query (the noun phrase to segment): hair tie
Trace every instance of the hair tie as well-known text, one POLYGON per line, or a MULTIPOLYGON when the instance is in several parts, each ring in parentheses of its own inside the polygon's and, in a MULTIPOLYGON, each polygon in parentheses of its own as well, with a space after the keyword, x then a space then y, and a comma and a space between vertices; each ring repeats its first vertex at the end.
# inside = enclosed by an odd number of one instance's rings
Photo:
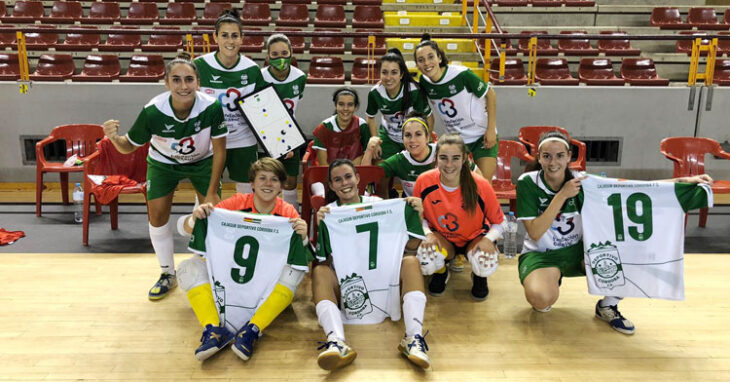
POLYGON ((567 149, 570 150, 570 146, 568 142, 564 139, 559 137, 552 137, 544 139, 542 142, 540 142, 538 146, 538 151, 545 143, 550 142, 560 142, 564 144, 565 144, 567 149))
POLYGON ((427 124, 421 119, 416 117, 413 117, 406 119, 402 124, 401 126, 405 126, 405 125, 410 122, 415 122, 419 123, 425 127, 427 132, 429 132, 429 128, 427 124))

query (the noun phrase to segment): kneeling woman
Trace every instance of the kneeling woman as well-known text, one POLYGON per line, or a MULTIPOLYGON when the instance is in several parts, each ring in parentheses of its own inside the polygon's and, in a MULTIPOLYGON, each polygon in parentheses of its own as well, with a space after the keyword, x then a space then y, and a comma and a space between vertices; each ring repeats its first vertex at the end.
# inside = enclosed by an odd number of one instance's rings
MULTIPOLYGON (((339 281, 338 273, 351 273, 349 266, 353 263, 361 263, 345 257, 351 254, 337 248, 344 248, 334 240, 347 240, 352 246, 352 241, 341 237, 339 229, 325 219, 327 215, 340 217, 343 210, 346 215, 351 211, 333 207, 380 201, 378 197, 362 196, 358 194, 359 175, 351 160, 335 160, 328 168, 328 186, 331 191, 328 197, 329 204, 318 211, 317 218, 320 223, 317 257, 321 262, 314 266, 312 273, 312 286, 318 320, 328 337, 318 358, 318 363, 323 369, 330 370, 347 365, 355 359, 357 353, 346 344, 343 323, 343 316, 348 324, 367 324, 380 322, 388 316, 397 321, 400 314, 398 291, 399 283, 405 324, 405 334, 398 348, 410 361, 423 368, 430 367, 430 360, 426 352, 428 348, 422 334, 422 327, 426 298, 418 260, 415 256, 403 256, 402 248, 395 243, 404 243, 405 251, 414 253, 423 236, 420 224, 421 199, 407 198, 406 203, 395 201, 384 201, 362 207, 371 216, 387 216, 389 230, 378 229, 379 223, 365 216, 356 216, 358 225, 353 230, 359 235, 368 235, 370 245, 368 259, 359 276, 353 273, 352 280, 339 281), (351 298, 342 297, 341 292, 358 277, 369 278, 364 303, 358 301, 355 305, 369 304, 370 308, 353 312, 351 298), (391 216, 391 210, 380 208, 381 203, 394 203, 404 211, 396 215, 391 216), (339 259, 348 269, 335 272, 339 259), (399 225, 404 228, 403 232, 395 232, 394 227, 399 225), (392 216, 399 216, 404 222, 397 222, 392 216), (369 281, 379 281, 380 286, 369 281), (339 310, 341 299, 343 311, 339 310)), ((339 220, 333 219, 335 223, 355 220, 350 216, 339 220)), ((351 209, 355 215, 361 209, 351 209)))
MULTIPOLYGON (((198 360, 205 360, 223 348, 235 338, 233 351, 245 361, 251 357, 255 342, 276 317, 291 303, 297 287, 307 271, 311 253, 308 248, 307 225, 292 206, 278 197, 287 176, 283 165, 273 158, 262 158, 251 165, 248 176, 252 181, 253 194, 238 193, 214 206, 210 203, 204 203, 195 208, 192 217, 187 219, 183 229, 188 233, 194 233, 189 249, 205 256, 209 264, 197 256, 182 262, 179 267, 178 278, 200 323, 204 328, 200 346, 194 352, 198 360), (209 248, 206 238, 212 230, 226 230, 229 225, 208 226, 206 220, 214 209, 220 209, 287 218, 289 222, 265 218, 237 218, 236 223, 249 222, 261 225, 237 239, 232 254, 223 244, 218 252, 215 248, 209 248), (225 297, 244 287, 245 291, 232 299, 244 299, 245 304, 226 303, 225 297), (208 269, 212 269, 218 303, 214 300, 208 269), (266 223, 282 225, 274 229, 262 229, 266 223), (278 231, 288 232, 281 238, 278 231), (277 263, 277 256, 286 258, 277 263), (266 250, 282 253, 262 253, 266 250), (216 269, 222 269, 221 274, 216 275, 216 269), (247 257, 242 256, 247 247, 247 257), (225 322, 218 315, 226 317, 225 322)), ((233 232, 226 231, 224 236, 230 247, 230 241, 236 239, 233 232)))

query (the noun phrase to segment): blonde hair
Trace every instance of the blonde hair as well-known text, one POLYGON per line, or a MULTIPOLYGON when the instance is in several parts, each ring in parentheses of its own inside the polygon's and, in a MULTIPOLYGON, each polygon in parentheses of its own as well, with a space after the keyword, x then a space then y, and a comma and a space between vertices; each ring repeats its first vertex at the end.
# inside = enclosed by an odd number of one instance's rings
POLYGON ((253 181, 257 173, 261 171, 266 171, 274 173, 281 183, 285 183, 287 176, 285 168, 281 162, 275 159, 269 157, 265 157, 258 160, 252 164, 250 168, 248 173, 249 181, 253 181))

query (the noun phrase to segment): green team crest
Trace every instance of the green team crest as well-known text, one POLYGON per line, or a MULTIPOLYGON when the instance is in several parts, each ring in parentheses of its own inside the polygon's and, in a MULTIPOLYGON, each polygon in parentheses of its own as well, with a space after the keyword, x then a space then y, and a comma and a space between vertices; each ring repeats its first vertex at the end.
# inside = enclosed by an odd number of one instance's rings
POLYGON ((345 315, 348 320, 359 319, 373 311, 373 310, 368 291, 365 285, 363 278, 355 273, 340 280, 341 298, 345 315))
POLYGON ((604 288, 613 289, 614 287, 626 285, 620 257, 616 246, 609 241, 603 243, 599 242, 598 244, 592 243, 587 253, 596 284, 600 288, 604 288))

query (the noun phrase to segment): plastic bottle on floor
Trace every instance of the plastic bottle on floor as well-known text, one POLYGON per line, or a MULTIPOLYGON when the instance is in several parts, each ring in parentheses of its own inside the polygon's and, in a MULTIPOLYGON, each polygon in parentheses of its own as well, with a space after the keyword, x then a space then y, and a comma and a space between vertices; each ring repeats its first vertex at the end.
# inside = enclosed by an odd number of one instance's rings
POLYGON ((513 258, 516 256, 517 248, 517 235, 518 227, 517 220, 514 214, 514 212, 510 211, 508 216, 505 217, 504 227, 504 231, 503 252, 505 258, 513 258))
POLYGON ((83 204, 84 192, 82 187, 80 183, 76 183, 72 195, 74 206, 74 223, 83 223, 83 204))

